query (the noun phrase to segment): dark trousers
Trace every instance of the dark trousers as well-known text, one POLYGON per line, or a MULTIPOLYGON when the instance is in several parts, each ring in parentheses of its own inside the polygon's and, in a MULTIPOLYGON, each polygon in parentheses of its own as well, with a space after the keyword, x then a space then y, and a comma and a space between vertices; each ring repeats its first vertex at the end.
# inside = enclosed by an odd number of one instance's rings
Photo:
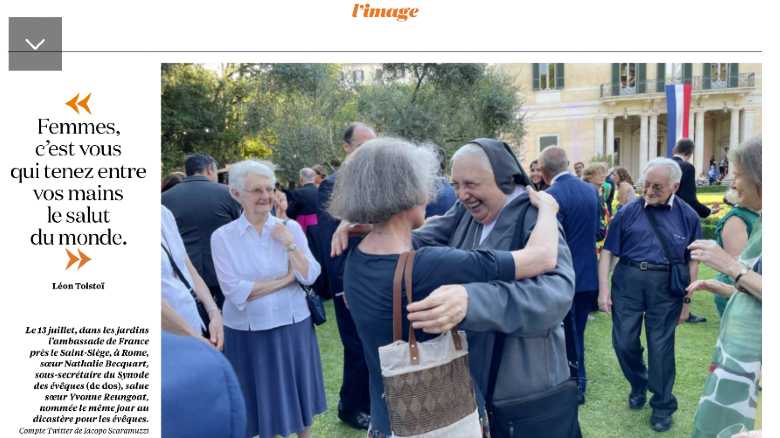
POLYGON ((669 292, 669 272, 661 271, 644 271, 622 264, 617 264, 612 279, 612 314, 613 326, 612 330, 613 344, 620 366, 634 393, 649 389, 653 394, 650 402, 654 418, 660 418, 672 415, 677 410, 677 402, 672 392, 675 379, 675 331, 682 306, 682 299, 672 296, 669 292), (645 366, 642 347, 640 341, 643 319, 645 324, 649 367, 645 366))
POLYGON ((351 315, 344 302, 344 296, 340 295, 333 298, 338 329, 343 346, 343 379, 340 391, 340 409, 349 414, 355 414, 361 412, 370 414, 370 402, 368 370, 366 365, 361 342, 351 315))
POLYGON ((566 336, 567 357, 572 368, 576 367, 576 373, 572 372, 578 383, 579 391, 584 394, 587 386, 587 377, 585 363, 584 335, 588 319, 588 315, 595 310, 598 291, 582 291, 575 294, 572 306, 564 321, 564 328, 566 336))

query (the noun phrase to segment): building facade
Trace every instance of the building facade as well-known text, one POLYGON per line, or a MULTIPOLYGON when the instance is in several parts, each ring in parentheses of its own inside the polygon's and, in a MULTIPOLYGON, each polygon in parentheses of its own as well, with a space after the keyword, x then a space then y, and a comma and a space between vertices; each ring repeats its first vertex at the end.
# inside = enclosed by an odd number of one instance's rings
POLYGON ((688 133, 696 145, 693 161, 699 175, 706 173, 710 159, 720 161, 730 148, 749 138, 761 134, 761 64, 711 63, 637 63, 583 64, 541 63, 537 64, 505 64, 496 66, 514 79, 526 101, 521 114, 525 121, 526 135, 518 147, 526 162, 536 158, 543 147, 556 144, 566 149, 572 162, 610 159, 615 166, 626 167, 635 179, 648 160, 666 154, 666 97, 664 85, 674 83, 691 83, 692 98, 688 133))

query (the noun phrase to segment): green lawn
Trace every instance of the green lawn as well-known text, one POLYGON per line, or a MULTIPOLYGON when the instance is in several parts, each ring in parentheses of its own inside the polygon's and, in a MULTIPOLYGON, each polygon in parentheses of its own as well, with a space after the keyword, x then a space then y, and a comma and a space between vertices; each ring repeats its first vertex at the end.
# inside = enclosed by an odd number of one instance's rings
MULTIPOLYGON (((707 323, 694 325, 686 324, 678 328, 676 339, 677 376, 674 390, 679 406, 672 429, 665 434, 657 434, 651 430, 648 423, 651 411, 648 405, 642 411, 630 411, 627 406, 629 387, 620 370, 611 343, 611 319, 605 314, 598 313, 595 320, 589 322, 586 334, 586 359, 588 366, 589 379, 587 402, 580 410, 580 420, 584 437, 689 437, 691 432, 693 415, 706 377, 718 330, 719 320, 711 296, 704 292, 697 292, 691 306, 692 312, 708 318, 707 323)), ((316 418, 313 430, 314 437, 365 437, 365 433, 343 426, 336 415, 342 368, 342 352, 334 315, 332 302, 326 302, 329 322, 317 328, 327 392, 328 412, 316 418)), ((711 270, 702 267, 700 278, 709 278, 715 276, 711 270)))

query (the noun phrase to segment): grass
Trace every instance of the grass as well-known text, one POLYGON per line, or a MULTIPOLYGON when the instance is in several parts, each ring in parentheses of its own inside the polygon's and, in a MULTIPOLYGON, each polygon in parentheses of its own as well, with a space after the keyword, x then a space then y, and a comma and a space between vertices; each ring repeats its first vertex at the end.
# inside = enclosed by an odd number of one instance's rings
MULTIPOLYGON (((630 411, 627 406, 628 384, 621 372, 611 344, 611 320, 605 313, 594 314, 596 319, 589 322, 586 333, 586 357, 589 378, 587 402, 580 410, 579 417, 584 437, 633 437, 687 437, 691 435, 693 418, 714 349, 719 323, 719 319, 711 296, 704 292, 697 292, 690 309, 696 314, 707 318, 707 322, 702 324, 684 324, 678 328, 676 336, 676 378, 674 393, 678 401, 679 409, 675 415, 672 429, 660 436, 649 428, 651 409, 647 406, 640 411, 630 411)), ((336 325, 332 302, 325 303, 328 313, 328 322, 317 329, 327 393, 328 411, 314 420, 313 437, 365 438, 365 431, 359 431, 346 427, 338 419, 336 415, 342 368, 342 349, 336 325)), ((712 278, 715 272, 702 266, 699 278, 712 278)))

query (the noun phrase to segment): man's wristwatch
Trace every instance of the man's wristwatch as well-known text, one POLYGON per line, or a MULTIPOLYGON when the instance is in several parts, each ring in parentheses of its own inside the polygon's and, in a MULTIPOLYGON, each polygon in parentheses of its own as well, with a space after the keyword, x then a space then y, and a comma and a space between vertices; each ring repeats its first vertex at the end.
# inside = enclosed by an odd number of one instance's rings
POLYGON ((687 296, 683 297, 683 303, 686 304, 690 304, 691 302, 691 298, 687 296))
POLYGON ((288 252, 292 252, 296 250, 297 249, 297 245, 294 243, 290 243, 286 248, 288 252))

